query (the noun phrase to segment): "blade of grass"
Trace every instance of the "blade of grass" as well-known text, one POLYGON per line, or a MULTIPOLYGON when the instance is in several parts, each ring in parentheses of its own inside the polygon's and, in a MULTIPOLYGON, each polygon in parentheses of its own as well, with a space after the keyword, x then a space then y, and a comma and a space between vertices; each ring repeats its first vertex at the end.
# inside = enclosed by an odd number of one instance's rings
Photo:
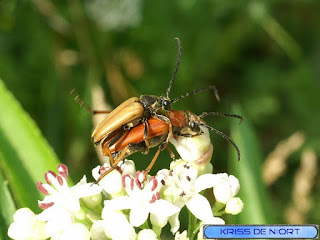
POLYGON ((10 192, 8 188, 8 183, 6 180, 5 181, 0 171, 0 227, 0 239, 9 239, 9 238, 6 231, 13 220, 13 214, 15 213, 16 209, 13 199, 10 192))
POLYGON ((260 224, 273 223, 272 210, 270 207, 270 202, 268 194, 262 180, 261 168, 262 166, 262 155, 259 146, 258 141, 253 128, 251 125, 249 120, 245 118, 244 114, 241 110, 240 106, 234 106, 233 112, 243 117, 243 121, 241 125, 232 124, 231 131, 231 136, 240 149, 241 154, 241 158, 240 162, 237 162, 237 157, 233 148, 230 155, 229 164, 231 167, 230 173, 235 175, 239 179, 241 187, 240 191, 238 195, 244 201, 244 209, 236 218, 236 224, 260 224))
POLYGON ((43 174, 50 169, 55 170, 59 161, 54 152, 42 135, 40 131, 28 114, 22 108, 11 93, 8 90, 0 79, 0 110, 1 114, 0 123, 0 167, 5 179, 9 182, 9 186, 11 190, 18 207, 28 207, 35 211, 39 211, 37 204, 37 200, 42 198, 36 186, 37 181, 43 180, 43 174))

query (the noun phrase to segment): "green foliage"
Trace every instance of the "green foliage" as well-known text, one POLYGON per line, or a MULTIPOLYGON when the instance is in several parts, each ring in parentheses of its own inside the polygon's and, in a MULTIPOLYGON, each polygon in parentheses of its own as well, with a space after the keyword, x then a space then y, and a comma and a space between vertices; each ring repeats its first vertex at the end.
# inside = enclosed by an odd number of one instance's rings
POLYGON ((261 173, 260 172, 262 168, 262 156, 257 139, 248 119, 244 115, 239 106, 234 108, 234 112, 240 115, 244 118, 244 122, 240 126, 232 125, 231 130, 231 135, 233 140, 238 143, 238 146, 241 152, 241 158, 240 162, 236 162, 237 157, 233 148, 232 151, 229 162, 230 169, 229 173, 237 176, 241 184, 241 189, 238 195, 243 201, 245 204, 244 210, 236 218, 236 224, 263 224, 274 223, 274 218, 272 214, 269 197, 265 187, 262 181, 261 173))
POLYGON ((5 113, 1 119, 0 124, 0 163, 1 171, 6 180, 1 177, 1 190, 4 197, 3 201, 7 202, 8 209, 2 213, 14 209, 11 197, 6 186, 9 184, 14 199, 18 207, 28 207, 35 211, 39 211, 36 200, 41 199, 41 195, 37 188, 36 184, 39 180, 43 180, 43 174, 50 169, 55 169, 59 162, 55 154, 41 134, 40 131, 31 119, 23 110, 19 104, 5 87, 2 81, 0 81, 0 112, 5 113))

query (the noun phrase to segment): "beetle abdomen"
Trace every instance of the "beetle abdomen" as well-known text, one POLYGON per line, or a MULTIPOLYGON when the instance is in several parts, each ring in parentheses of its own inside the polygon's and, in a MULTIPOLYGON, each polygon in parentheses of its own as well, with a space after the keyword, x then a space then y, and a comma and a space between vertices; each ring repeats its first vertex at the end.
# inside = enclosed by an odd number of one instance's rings
MULTIPOLYGON (((113 152, 117 152, 122 150, 128 145, 132 143, 138 144, 139 143, 144 141, 145 124, 142 123, 129 130, 114 144, 110 146, 109 147, 110 151, 113 152)), ((169 125, 165 122, 158 119, 154 117, 151 118, 147 120, 147 121, 149 128, 147 139, 151 140, 150 145, 150 147, 155 147, 153 146, 158 145, 151 141, 154 138, 163 135, 166 137, 169 130, 169 125)), ((102 147, 107 146, 105 143, 102 147)))

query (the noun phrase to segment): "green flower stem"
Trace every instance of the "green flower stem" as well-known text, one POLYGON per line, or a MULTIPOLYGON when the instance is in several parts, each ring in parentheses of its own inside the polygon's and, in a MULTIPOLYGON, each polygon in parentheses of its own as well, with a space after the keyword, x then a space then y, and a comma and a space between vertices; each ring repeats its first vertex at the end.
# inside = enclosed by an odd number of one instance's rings
MULTIPOLYGON (((147 220, 139 227, 142 229, 150 229, 148 222, 148 220, 147 220)), ((160 231, 161 231, 161 230, 160 229, 160 231)))
POLYGON ((218 215, 221 209, 223 209, 225 206, 226 205, 220 202, 216 202, 213 206, 212 209, 214 217, 215 216, 220 216, 222 215, 218 215))
POLYGON ((189 221, 188 228, 187 233, 188 231, 188 236, 190 240, 195 239, 196 233, 196 229, 198 228, 197 223, 197 218, 189 211, 188 210, 189 214, 189 221))

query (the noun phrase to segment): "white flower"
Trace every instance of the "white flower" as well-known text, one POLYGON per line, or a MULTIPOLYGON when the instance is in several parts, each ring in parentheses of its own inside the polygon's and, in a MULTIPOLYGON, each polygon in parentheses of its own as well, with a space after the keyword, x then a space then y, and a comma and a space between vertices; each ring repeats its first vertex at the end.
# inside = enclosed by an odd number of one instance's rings
MULTIPOLYGON (((201 175, 205 173, 212 173, 213 168, 210 162, 212 156, 213 150, 213 146, 210 140, 210 135, 208 129, 204 127, 200 127, 203 134, 193 137, 186 137, 180 136, 176 138, 171 138, 170 141, 175 147, 177 151, 183 160, 189 163, 198 170, 198 174, 201 175)), ((193 132, 187 132, 191 134, 193 132)))
POLYGON ((137 240, 158 240, 156 233, 153 230, 149 229, 144 229, 142 230, 138 233, 137 240))
POLYGON ((89 240, 90 238, 90 233, 88 229, 83 224, 79 223, 71 223, 65 231, 63 231, 59 237, 51 238, 53 240, 89 240))
POLYGON ((100 193, 102 189, 98 186, 91 183, 87 183, 85 175, 79 183, 72 187, 69 187, 67 183, 68 171, 66 166, 61 163, 58 167, 58 175, 51 171, 48 171, 45 175, 45 179, 48 184, 43 184, 40 182, 38 182, 38 187, 40 191, 47 195, 43 201, 39 201, 39 207, 46 211, 53 206, 56 207, 63 208, 72 213, 76 213, 80 210, 80 206, 79 199, 83 197, 93 196, 100 193))
MULTIPOLYGON (((136 173, 135 166, 134 162, 131 160, 124 160, 123 162, 119 163, 119 167, 111 172, 105 176, 99 181, 99 185, 109 194, 113 197, 124 195, 126 194, 122 185, 122 176, 128 174, 132 176, 136 173)), ((97 180, 103 172, 104 172, 111 168, 110 163, 106 162, 103 166, 98 166, 92 170, 92 174, 95 180, 97 180)))
POLYGON ((85 213, 81 211, 80 202, 79 203, 80 198, 94 196, 101 194, 101 187, 94 185, 91 183, 87 183, 85 175, 78 184, 70 188, 67 183, 68 171, 67 166, 60 164, 62 165, 58 165, 58 175, 51 171, 47 172, 45 175, 46 184, 38 183, 39 190, 47 195, 43 201, 39 201, 39 207, 43 209, 44 211, 38 215, 39 219, 45 223, 46 221, 45 230, 51 237, 58 236, 70 226, 76 219, 83 219, 86 217, 85 213))
POLYGON ((215 186, 213 186, 214 188, 213 190, 216 200, 219 202, 226 204, 229 200, 235 196, 236 196, 240 189, 240 184, 238 179, 232 175, 231 175, 226 178, 225 176, 223 182, 221 182, 215 186))
POLYGON ((239 214, 243 209, 244 205, 241 199, 237 197, 233 197, 235 198, 232 198, 226 203, 225 212, 230 214, 235 215, 239 214))
POLYGON ((130 214, 130 222, 133 226, 137 227, 143 224, 147 219, 150 212, 152 223, 158 226, 164 226, 167 222, 168 218, 172 215, 178 212, 180 209, 175 206, 167 201, 162 199, 160 199, 160 195, 159 191, 162 185, 158 184, 158 180, 154 177, 152 177, 148 180, 143 183, 144 176, 144 172, 137 172, 136 177, 134 178, 128 175, 123 176, 123 184, 128 196, 122 196, 109 200, 105 201, 105 205, 104 209, 113 210, 131 209, 130 214))
POLYGON ((44 222, 38 220, 37 216, 28 208, 22 208, 17 210, 13 217, 14 221, 10 226, 8 230, 8 236, 13 239, 26 240, 39 240, 46 239, 49 237, 45 232, 44 230, 45 224, 44 222))
MULTIPOLYGON (((218 184, 225 181, 229 176, 226 174, 204 174, 197 178, 197 170, 193 168, 190 164, 184 164, 182 168, 181 165, 177 165, 172 171, 166 170, 162 170, 157 173, 163 176, 163 180, 160 182, 164 185, 163 190, 164 195, 164 199, 171 201, 175 205, 181 208, 186 205, 192 214, 197 218, 203 221, 208 221, 213 218, 213 215, 211 207, 207 199, 199 193, 205 189, 214 187, 218 184)), ((179 224, 178 214, 174 214, 169 220, 171 227, 171 232, 175 232, 179 229, 180 223, 179 224)))
POLYGON ((129 240, 135 240, 137 235, 133 227, 128 221, 126 217, 121 213, 110 211, 110 209, 104 209, 102 213, 102 216, 103 220, 100 220, 94 223, 91 229, 91 239, 94 240, 102 240, 107 239, 120 240, 124 239, 129 240))
MULTIPOLYGON (((121 195, 121 193, 123 190, 122 184, 121 181, 122 177, 121 173, 117 170, 115 169, 100 180, 98 184, 103 188, 103 190, 112 196, 115 195, 113 196, 121 195)), ((100 176, 100 173, 109 169, 109 167, 107 163, 105 163, 102 167, 98 166, 92 170, 92 174, 96 181, 100 176)))

